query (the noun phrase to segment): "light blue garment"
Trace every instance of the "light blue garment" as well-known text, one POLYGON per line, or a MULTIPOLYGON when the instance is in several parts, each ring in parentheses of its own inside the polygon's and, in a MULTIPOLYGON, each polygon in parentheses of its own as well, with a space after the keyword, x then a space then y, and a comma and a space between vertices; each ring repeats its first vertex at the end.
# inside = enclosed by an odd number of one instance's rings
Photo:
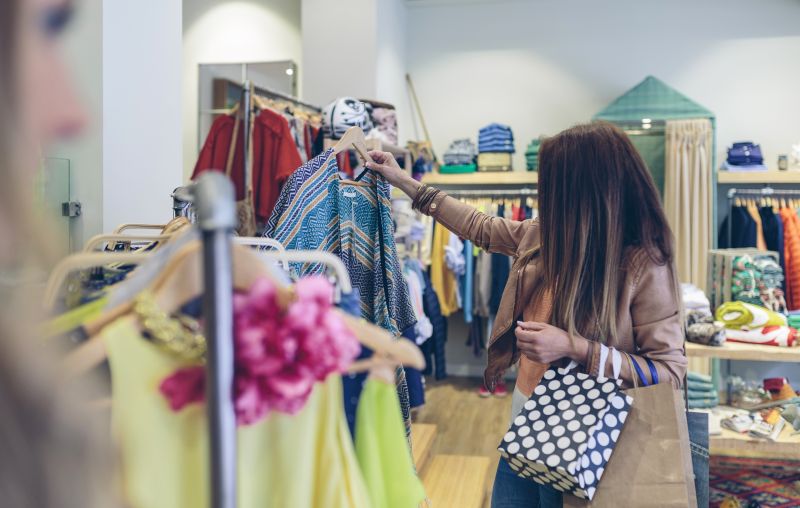
POLYGON ((473 297, 474 275, 474 261, 473 244, 469 239, 464 242, 465 270, 462 299, 465 323, 472 323, 473 317, 473 297))

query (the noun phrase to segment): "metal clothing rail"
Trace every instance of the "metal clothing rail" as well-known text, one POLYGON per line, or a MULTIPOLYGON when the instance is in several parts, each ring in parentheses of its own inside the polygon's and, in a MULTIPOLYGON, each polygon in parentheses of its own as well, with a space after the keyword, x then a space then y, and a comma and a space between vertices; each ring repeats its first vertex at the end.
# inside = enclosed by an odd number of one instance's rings
POLYGON ((193 188, 199 227, 202 233, 204 290, 203 301, 203 313, 205 317, 205 335, 207 339, 206 385, 208 426, 210 434, 210 493, 211 508, 237 508, 237 473, 236 468, 237 454, 236 421, 232 396, 234 376, 232 236, 237 223, 234 186, 226 176, 218 172, 207 172, 200 177, 193 188))
POLYGON ((272 98, 288 101, 314 111, 318 113, 322 113, 322 108, 318 106, 311 104, 296 98, 296 97, 261 86, 257 86, 256 93, 260 95, 264 94, 272 98))
POLYGON ((453 197, 479 197, 483 196, 488 197, 534 197, 538 196, 538 190, 534 189, 500 189, 492 190, 488 189, 470 190, 459 189, 455 190, 448 190, 444 192, 453 197))
POLYGON ((244 144, 243 163, 244 186, 245 198, 247 198, 248 189, 252 186, 251 163, 251 129, 252 125, 251 120, 254 110, 252 98, 252 82, 249 80, 245 80, 243 85, 240 109, 243 113, 243 140, 244 144))
POLYGON ((763 197, 772 196, 800 196, 800 189, 775 189, 768 186, 756 189, 750 188, 744 189, 732 188, 727 191, 728 207, 727 244, 730 248, 732 240, 732 216, 734 199, 738 196, 759 196, 763 197))

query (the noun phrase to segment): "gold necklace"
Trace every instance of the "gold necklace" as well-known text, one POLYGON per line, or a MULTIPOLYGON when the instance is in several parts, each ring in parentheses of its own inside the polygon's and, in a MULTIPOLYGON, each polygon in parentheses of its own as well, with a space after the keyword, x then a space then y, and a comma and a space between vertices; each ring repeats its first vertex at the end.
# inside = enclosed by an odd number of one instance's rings
POLYGON ((172 317, 162 310, 158 305, 152 293, 144 291, 135 298, 133 309, 142 326, 155 344, 168 351, 190 360, 201 360, 205 358, 207 347, 206 339, 201 332, 201 327, 198 321, 188 316, 172 317))

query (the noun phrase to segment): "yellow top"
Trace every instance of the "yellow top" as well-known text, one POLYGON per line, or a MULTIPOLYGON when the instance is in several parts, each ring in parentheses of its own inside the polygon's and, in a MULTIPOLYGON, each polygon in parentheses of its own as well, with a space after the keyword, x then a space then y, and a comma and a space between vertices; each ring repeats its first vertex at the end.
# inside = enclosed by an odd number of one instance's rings
POLYGON ((445 265, 445 248, 449 242, 451 232, 449 231, 440 224, 436 224, 434 230, 433 242, 431 256, 432 259, 430 276, 432 285, 438 297, 442 315, 446 317, 459 310, 458 302, 456 278, 452 271, 445 265))
MULTIPOLYGON (((193 404, 177 413, 171 411, 158 388, 164 378, 189 363, 157 347, 141 336, 132 318, 124 318, 107 327, 103 332, 112 372, 112 423, 115 436, 120 446, 124 495, 132 508, 192 508, 209 506, 208 461, 208 432, 204 404, 193 404)), ((317 384, 305 406, 296 416, 273 413, 257 424, 238 428, 238 507, 243 508, 362 508, 370 505, 342 408, 341 377, 332 374, 325 382, 317 384)))

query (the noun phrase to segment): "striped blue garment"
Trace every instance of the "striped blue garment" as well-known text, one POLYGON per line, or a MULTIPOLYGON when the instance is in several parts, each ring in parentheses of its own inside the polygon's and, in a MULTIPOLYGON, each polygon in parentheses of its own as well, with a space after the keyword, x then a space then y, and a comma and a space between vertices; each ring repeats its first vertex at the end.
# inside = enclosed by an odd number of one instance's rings
MULTIPOLYGON (((340 179, 336 157, 331 157, 333 150, 329 149, 296 170, 285 183, 264 231, 264 236, 276 239, 287 249, 322 250, 337 254, 347 268, 353 287, 360 295, 360 311, 363 318, 384 328, 396 336, 416 322, 408 291, 399 263, 392 229, 390 189, 387 180, 370 171, 358 182, 340 179)), ((408 393, 403 368, 397 371, 398 391, 407 432, 411 432, 408 393)), ((318 263, 311 264, 291 263, 291 270, 296 277, 324 273, 324 267, 318 263)), ((345 376, 345 408, 349 418, 355 411, 355 402, 361 386, 350 389, 345 376)))

